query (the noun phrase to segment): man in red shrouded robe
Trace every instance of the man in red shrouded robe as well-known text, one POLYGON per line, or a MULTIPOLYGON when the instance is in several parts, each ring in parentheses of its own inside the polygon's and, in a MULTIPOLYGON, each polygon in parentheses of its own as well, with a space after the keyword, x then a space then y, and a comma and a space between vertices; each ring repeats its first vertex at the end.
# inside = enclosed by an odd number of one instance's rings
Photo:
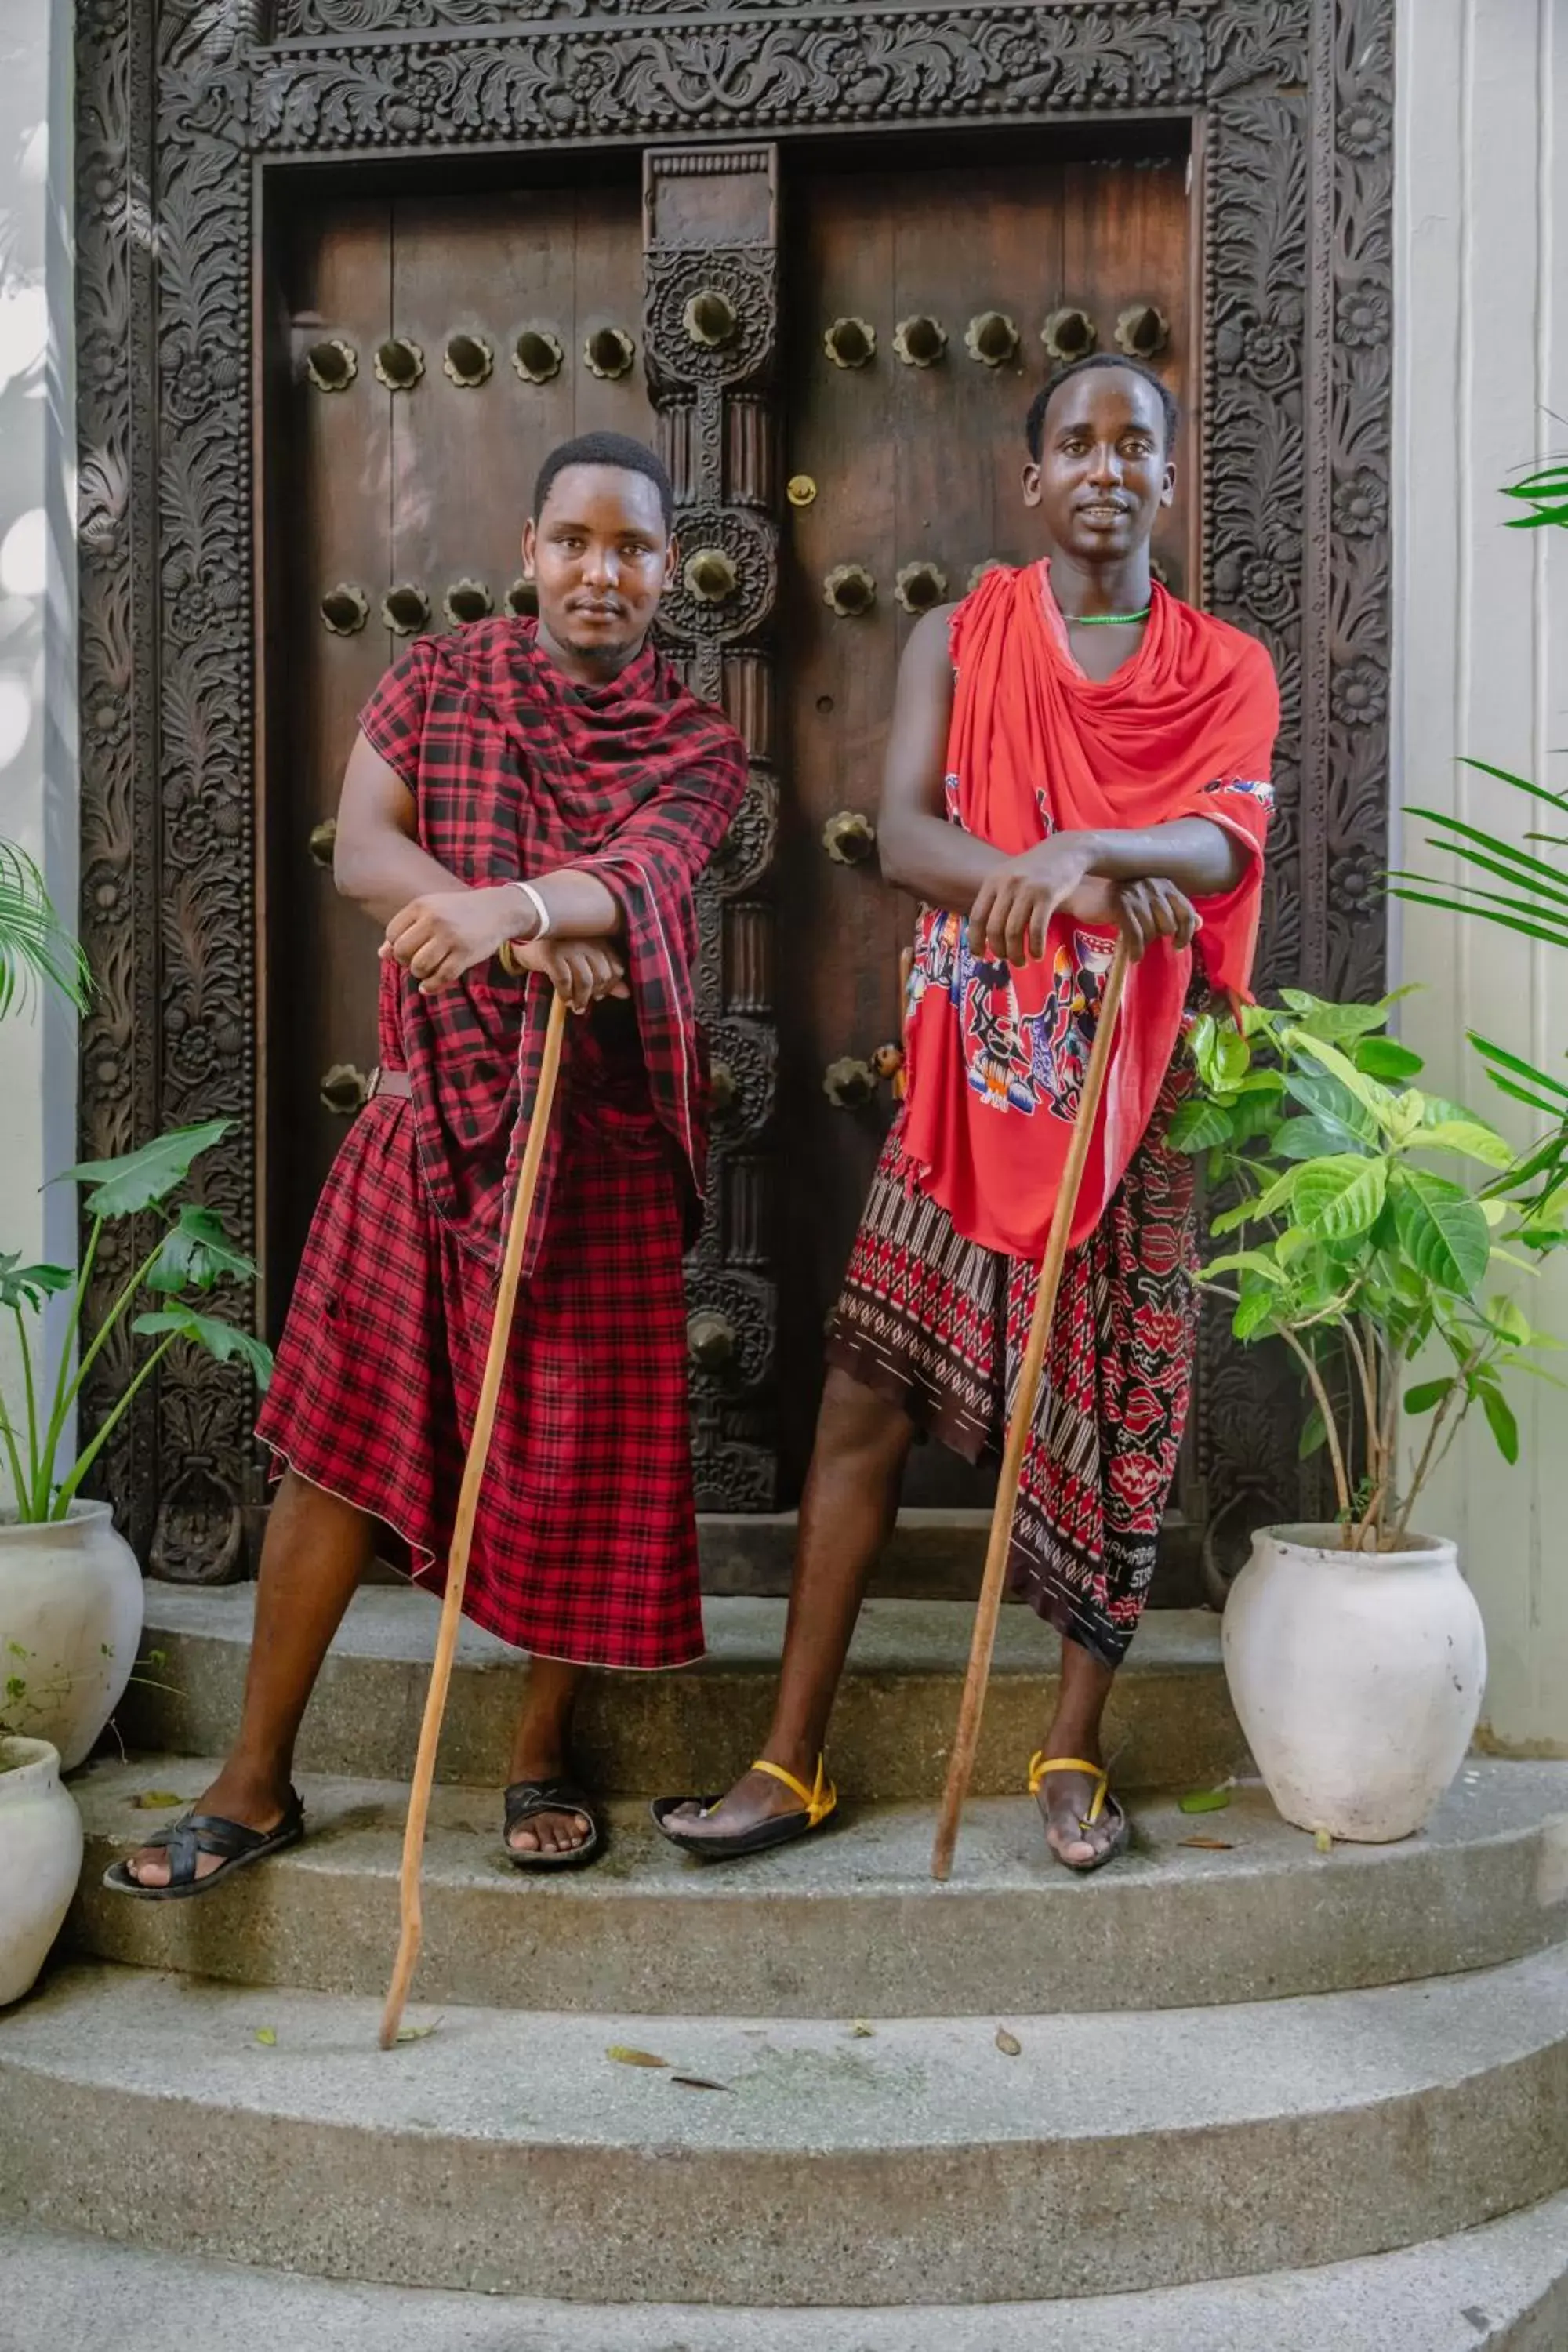
POLYGON ((1028 1774, 1056 1859, 1076 1871, 1098 1867, 1125 1846, 1129 1824, 1101 1770, 1100 1715, 1143 1605, 1187 1407, 1194 1335, 1191 1159, 1165 1148, 1184 1014, 1192 1003, 1247 992, 1258 919, 1279 698, 1268 655, 1248 636, 1181 604, 1152 581, 1149 537, 1173 488, 1174 402, 1146 368, 1107 355, 1060 371, 1031 410, 1024 490, 1052 553, 1020 571, 992 571, 963 603, 923 618, 906 647, 890 737, 879 831, 884 874, 922 898, 907 1012, 907 1093, 874 1181, 827 1344, 829 1369, 805 1500, 784 1656, 773 1720, 761 1758, 719 1804, 661 1799, 655 1818, 678 1843, 711 1857, 758 1851, 814 1829, 834 1804, 822 1752, 835 1691, 869 1570, 893 1522, 905 1454, 917 1433, 936 1435, 972 1460, 999 1451, 1118 929, 1135 957, 1079 1198, 1013 1527, 1011 1583, 1064 1636, 1060 1705, 1028 1774))
POLYGON ((507 1790, 507 1852, 537 1868, 592 1860, 602 1836, 592 1799, 566 1776, 570 1714, 584 1667, 677 1667, 703 1651, 687 1403, 682 1257, 702 1200, 708 1089, 692 1002, 696 882, 739 807, 747 768, 741 740, 720 713, 693 698, 647 637, 675 561, 670 480, 654 453, 617 435, 589 435, 555 451, 542 470, 522 550, 541 617, 485 621, 413 646, 366 705, 342 790, 335 855, 338 887, 384 927, 378 1080, 332 1170, 316 1213, 258 1429, 282 1470, 260 1565, 256 1632, 238 1742, 194 1815, 109 1875, 117 1891, 149 1898, 190 1894, 302 1834, 302 1808, 289 1783, 295 1735, 327 1648, 384 1524, 403 1540, 416 1580, 439 1591, 491 1323, 504 1233, 537 1086, 551 985, 584 1017, 569 1026, 465 1592, 466 1612, 534 1657, 507 1790))

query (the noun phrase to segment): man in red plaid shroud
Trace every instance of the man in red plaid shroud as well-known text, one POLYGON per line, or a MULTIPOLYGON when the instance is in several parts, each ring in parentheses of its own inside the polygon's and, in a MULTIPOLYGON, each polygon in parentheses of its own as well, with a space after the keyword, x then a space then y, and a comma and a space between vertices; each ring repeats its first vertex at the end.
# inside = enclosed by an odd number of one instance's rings
POLYGON ((384 927, 378 1082, 336 1161, 317 1210, 258 1429, 282 1474, 261 1558, 255 1635, 237 1745, 191 1817, 109 1874, 117 1890, 148 1898, 188 1895, 303 1834, 289 1770, 297 1731, 323 1657, 384 1525, 403 1539, 417 1582, 438 1591, 488 1341, 506 1219, 540 1065, 551 983, 584 1018, 570 1026, 463 1602, 475 1621, 533 1656, 507 1790, 507 1851, 523 1867, 591 1860, 602 1840, 591 1799, 565 1777, 572 1706, 586 1667, 679 1667, 703 1652, 686 1394, 682 1255, 700 1214, 707 1087, 694 1013, 695 884, 741 803, 746 758, 733 729, 689 693, 647 640, 675 561, 669 478, 651 452, 620 436, 591 435, 555 450, 541 473, 522 553, 539 591, 539 621, 490 620, 415 643, 366 705, 342 789, 334 865, 339 887, 384 927))

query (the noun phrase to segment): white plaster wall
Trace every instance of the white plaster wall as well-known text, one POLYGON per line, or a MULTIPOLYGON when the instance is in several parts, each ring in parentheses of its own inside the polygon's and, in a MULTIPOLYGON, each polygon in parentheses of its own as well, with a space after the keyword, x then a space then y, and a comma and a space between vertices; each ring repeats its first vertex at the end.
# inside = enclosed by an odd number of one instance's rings
MULTIPOLYGON (((72 347, 69 0, 0 0, 0 833, 21 842, 43 866, 58 907, 70 919, 76 901, 78 806, 75 753, 72 347)), ((74 1159, 75 1044, 71 1016, 55 1003, 39 1003, 0 1022, 0 1248, 69 1259, 74 1247, 74 1204, 67 1189, 43 1192, 45 1179, 74 1159)))
MULTIPOLYGON (((1568 0, 1401 0, 1396 151, 1395 646, 1393 809, 1425 803, 1521 834, 1516 794, 1456 764, 1465 753, 1568 790, 1568 532, 1510 532, 1499 487, 1529 462, 1568 456, 1568 0)), ((1568 1754, 1568 1394, 1523 1380, 1518 1385, 1524 1456, 1510 1472, 1479 1425, 1457 1444, 1423 1522, 1456 1533, 1487 1622, 1491 1669, 1482 1734, 1510 1749, 1568 1754)), ((1441 1091, 1469 1098, 1522 1140, 1530 1119, 1489 1087, 1464 1034, 1471 1028, 1568 1076, 1568 957, 1486 926, 1409 906, 1400 910, 1394 963, 1401 978, 1424 983, 1402 1022, 1441 1091)), ((1527 1286, 1531 1319, 1568 1339, 1568 1266, 1527 1286)), ((1405 817, 1399 862, 1439 872, 1417 821, 1405 817)))

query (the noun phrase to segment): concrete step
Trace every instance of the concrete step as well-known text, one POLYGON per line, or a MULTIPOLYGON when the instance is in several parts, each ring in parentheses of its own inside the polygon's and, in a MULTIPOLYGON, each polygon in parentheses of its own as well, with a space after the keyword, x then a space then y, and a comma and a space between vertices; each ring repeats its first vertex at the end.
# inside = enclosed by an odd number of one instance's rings
MULTIPOLYGON (((756 1751, 765 1732, 783 1636, 784 1602, 755 1598, 709 1599, 704 1606, 710 1653, 699 1667, 678 1675, 595 1675, 578 1711, 578 1762, 597 1789, 629 1795, 724 1788, 756 1751)), ((834 1720, 831 1764, 841 1787, 863 1801, 929 1798, 941 1792, 970 1642, 973 1612, 962 1602, 884 1601, 866 1604, 834 1720)), ((303 1772, 400 1780, 412 1769, 438 1612, 429 1597, 408 1589, 366 1588, 356 1597, 330 1655, 305 1725, 298 1759, 303 1772)), ((1106 1728, 1120 1785, 1144 1788, 1214 1781, 1245 1766, 1246 1751, 1224 1685, 1217 1616, 1203 1612, 1157 1612, 1147 1617, 1114 1690, 1106 1728)), ((254 1586, 202 1591, 149 1583, 145 1652, 153 1654, 122 1702, 118 1727, 134 1749, 209 1757, 225 1750, 237 1720, 253 1613, 254 1586)), ((1030 1612, 1005 1609, 974 1780, 976 1796, 1016 1791, 1054 1707, 1059 1643, 1030 1612)), ((502 1782, 527 1663, 505 1645, 465 1624, 448 1706, 439 1769, 444 1779, 479 1786, 502 1782)))
POLYGON ((0 2228, 0 2352, 167 2352, 172 2336, 206 2352, 1562 2352, 1568 2340, 1568 2196, 1495 2223, 1392 2254, 1251 2279, 1091 2299, 875 2313, 842 2307, 800 2312, 685 2305, 586 2305, 351 2284, 174 2258, 74 2237, 0 2228))
POLYGON ((415 2009, 429 2035, 384 2055, 375 2047, 379 2002, 275 1989, 249 1990, 94 1965, 64 1970, 0 2022, 0 2216, 194 2254, 400 2284, 600 2301, 732 2303, 740 2281, 752 2305, 973 2303, 1131 2291, 1356 2258, 1482 2223, 1568 2186, 1568 1953, 1561 1948, 1498 1969, 1409 1986, 1220 2008, 1123 2014, 1098 2028, 1079 2017, 1016 2021, 1016 2053, 998 2048, 994 2016, 879 2022, 868 2036, 838 2023, 415 2009), (608 2052, 629 2045, 667 2060, 662 2069, 619 2063, 608 2052))
MULTIPOLYGON (((1226 1811, 1185 1816, 1169 1792, 1133 1804, 1137 1850, 1115 1869, 1080 1882, 1047 1862, 1037 1810, 1025 1795, 978 1801, 967 1814, 952 1881, 939 1888, 929 1878, 933 1803, 847 1808, 842 1826, 780 1852, 720 1869, 686 1861, 655 1832, 641 1803, 612 1807, 610 1852, 589 1872, 525 1878, 501 1858, 498 1793, 454 1787, 437 1790, 426 1859, 426 1927, 418 1990, 428 2001, 691 2015, 897 2016, 990 2009, 1023 2013, 1178 2007, 1342 1990, 1483 1967, 1522 1956, 1568 1934, 1568 1765, 1473 1762, 1424 1836, 1384 1848, 1340 1846, 1328 1854, 1279 1821, 1259 1787, 1237 1788, 1226 1811), (1226 1841, 1225 1853, 1186 1845, 1194 1836, 1226 1841)), ((155 1758, 92 1763, 71 1782, 89 1831, 85 1881, 68 1931, 76 1949, 113 1960, 234 1980, 370 1995, 383 1990, 397 1936, 396 1879, 407 1791, 402 1783, 311 1779, 303 1787, 312 1834, 305 1845, 192 1903, 136 1904, 101 1890, 101 1870, 174 1815, 136 1806, 145 1793, 195 1798, 216 1771, 213 1761, 155 1758)))

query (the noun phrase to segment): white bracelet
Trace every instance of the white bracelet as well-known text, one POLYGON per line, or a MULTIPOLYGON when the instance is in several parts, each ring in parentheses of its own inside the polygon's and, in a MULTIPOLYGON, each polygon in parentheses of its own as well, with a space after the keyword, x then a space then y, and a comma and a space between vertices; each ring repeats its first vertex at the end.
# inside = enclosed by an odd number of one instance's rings
POLYGON ((539 891, 529 882, 520 879, 510 879, 505 886, 518 889, 526 897, 531 905, 538 919, 538 929, 535 937, 542 939, 548 936, 551 930, 551 919, 549 909, 539 891))

